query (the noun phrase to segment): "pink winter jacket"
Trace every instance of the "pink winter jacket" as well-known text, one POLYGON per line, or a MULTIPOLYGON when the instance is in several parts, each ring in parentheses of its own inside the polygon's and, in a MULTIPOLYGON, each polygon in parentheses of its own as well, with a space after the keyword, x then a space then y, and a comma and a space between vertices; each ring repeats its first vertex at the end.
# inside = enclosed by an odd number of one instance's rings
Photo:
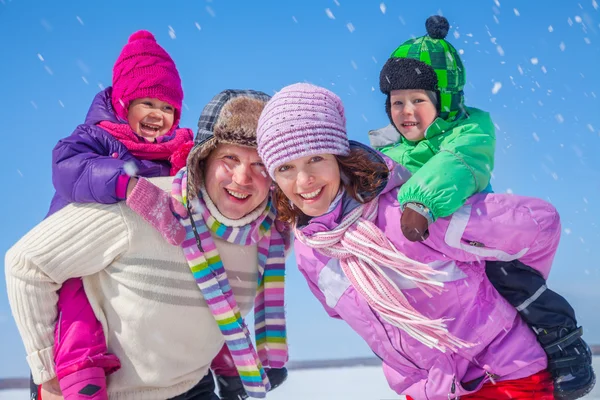
MULTIPOLYGON (((386 186, 379 195, 379 214, 375 222, 400 251, 413 259, 447 272, 441 279, 445 284, 443 293, 430 299, 410 282, 390 271, 390 276, 417 310, 431 318, 450 318, 446 325, 452 334, 474 345, 457 351, 444 353, 427 347, 383 320, 373 311, 345 277, 337 260, 326 257, 296 240, 295 251, 298 266, 313 293, 320 301, 330 316, 342 319, 354 329, 383 361, 383 370, 391 388, 399 394, 406 394, 416 399, 452 399, 476 391, 492 379, 500 381, 527 377, 546 368, 547 359, 533 332, 521 319, 514 308, 498 294, 486 277, 484 260, 520 260, 547 278, 560 237, 559 215, 553 206, 542 200, 512 195, 478 194, 470 198, 466 204, 450 217, 439 219, 429 228, 430 236, 423 242, 409 242, 400 230, 401 209, 397 200, 399 187, 410 174, 381 154, 392 172, 386 186)), ((356 202, 346 196, 330 213, 312 219, 300 230, 308 234, 335 228, 343 214, 356 207, 356 202)))

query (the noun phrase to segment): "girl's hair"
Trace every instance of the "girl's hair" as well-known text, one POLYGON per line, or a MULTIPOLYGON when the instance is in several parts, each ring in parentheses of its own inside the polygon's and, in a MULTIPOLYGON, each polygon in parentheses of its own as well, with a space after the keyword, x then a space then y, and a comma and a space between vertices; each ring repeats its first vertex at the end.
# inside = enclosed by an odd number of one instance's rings
MULTIPOLYGON (((341 183, 345 190, 352 198, 360 203, 366 203, 374 199, 385 185, 389 172, 387 165, 382 161, 376 161, 368 154, 366 150, 359 148, 353 148, 348 156, 335 156, 340 169, 341 183)), ((274 200, 277 211, 277 220, 287 223, 295 224, 297 220, 307 218, 300 209, 294 206, 279 187, 275 184, 274 200)))

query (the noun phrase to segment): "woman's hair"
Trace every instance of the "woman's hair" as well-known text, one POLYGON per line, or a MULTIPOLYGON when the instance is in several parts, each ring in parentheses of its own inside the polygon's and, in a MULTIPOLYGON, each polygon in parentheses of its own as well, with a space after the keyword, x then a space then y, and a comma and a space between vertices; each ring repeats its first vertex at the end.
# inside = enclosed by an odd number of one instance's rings
MULTIPOLYGON (((361 203, 367 203, 376 197, 385 183, 389 173, 387 165, 382 161, 376 161, 368 154, 366 150, 358 148, 353 148, 348 156, 335 156, 340 169, 341 183, 347 193, 355 200, 361 203)), ((277 211, 277 220, 287 223, 295 224, 298 218, 306 217, 301 210, 294 206, 279 187, 275 184, 275 191, 274 200, 277 211)))

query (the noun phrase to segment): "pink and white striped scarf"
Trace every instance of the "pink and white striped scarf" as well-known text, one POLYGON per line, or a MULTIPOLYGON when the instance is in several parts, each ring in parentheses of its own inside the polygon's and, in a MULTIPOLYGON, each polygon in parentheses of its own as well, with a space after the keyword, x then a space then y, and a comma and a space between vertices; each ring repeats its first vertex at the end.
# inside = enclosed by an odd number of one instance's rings
POLYGON ((443 352, 447 349, 453 351, 461 347, 470 347, 470 345, 449 333, 444 319, 429 319, 414 309, 390 277, 383 270, 383 266, 410 280, 428 296, 432 298, 432 293, 440 294, 444 284, 431 277, 446 273, 433 270, 430 266, 411 259, 399 251, 385 235, 373 222, 377 216, 378 208, 378 197, 369 202, 360 205, 344 216, 342 222, 335 228, 329 231, 306 235, 294 226, 296 239, 326 256, 339 260, 342 270, 353 286, 382 318, 391 324, 401 329, 411 336, 430 348, 436 348, 443 352))

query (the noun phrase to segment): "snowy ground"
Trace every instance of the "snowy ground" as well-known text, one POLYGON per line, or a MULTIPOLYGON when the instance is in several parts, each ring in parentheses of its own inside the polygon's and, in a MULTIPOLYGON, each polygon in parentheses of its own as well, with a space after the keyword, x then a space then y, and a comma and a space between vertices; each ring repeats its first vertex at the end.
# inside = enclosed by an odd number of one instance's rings
MULTIPOLYGON (((353 367, 349 368, 305 370, 291 371, 287 382, 281 387, 270 393, 267 400, 330 400, 334 399, 355 400, 398 400, 404 398, 397 395, 388 388, 384 377, 379 367, 353 367)), ((9 391, 0 391, 0 400, 27 400, 29 391, 17 390, 9 391)), ((600 400, 600 386, 597 386, 593 392, 584 398, 590 400, 600 400)), ((600 357, 595 357, 594 362, 595 370, 600 372, 600 357)))

